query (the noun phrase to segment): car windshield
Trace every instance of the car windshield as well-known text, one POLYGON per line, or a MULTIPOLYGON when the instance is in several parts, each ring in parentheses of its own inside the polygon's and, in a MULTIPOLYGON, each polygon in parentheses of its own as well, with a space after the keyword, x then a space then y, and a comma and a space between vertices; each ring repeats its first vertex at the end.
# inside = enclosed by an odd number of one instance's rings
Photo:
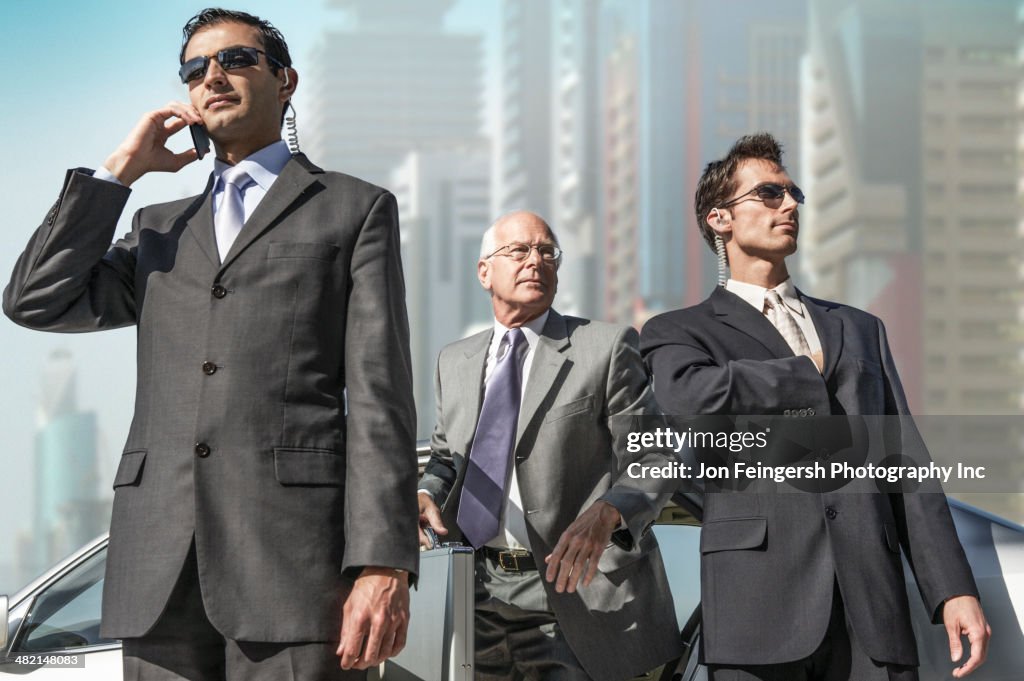
POLYGON ((115 642, 101 637, 99 633, 102 588, 104 579, 105 551, 100 551, 87 559, 47 588, 37 597, 30 610, 16 648, 19 652, 45 652, 115 642))

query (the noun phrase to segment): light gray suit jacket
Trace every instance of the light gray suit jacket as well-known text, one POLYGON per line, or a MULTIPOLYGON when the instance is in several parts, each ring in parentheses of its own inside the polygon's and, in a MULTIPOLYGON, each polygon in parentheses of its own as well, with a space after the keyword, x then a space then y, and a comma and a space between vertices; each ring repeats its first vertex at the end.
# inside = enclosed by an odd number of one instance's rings
POLYGON ((325 640, 338 635, 342 573, 375 564, 416 571, 414 408, 396 207, 391 193, 343 174, 325 172, 300 155, 291 159, 243 229, 221 265, 215 242, 209 184, 200 196, 143 208, 136 213, 131 232, 111 247, 114 231, 130 190, 78 170, 68 172, 60 197, 17 263, 3 299, 4 313, 21 325, 42 330, 74 332, 138 325, 138 377, 134 417, 114 483, 115 495, 103 606, 103 632, 114 638, 141 636, 152 627, 166 604, 194 536, 203 598, 210 620, 227 638, 274 642, 325 640))
MULTIPOLYGON (((594 582, 573 594, 557 592, 544 580, 550 604, 573 651, 593 679, 608 681, 630 678, 681 654, 679 632, 659 548, 653 534, 647 530, 669 497, 659 481, 630 479, 626 467, 634 461, 656 465, 667 462, 660 452, 627 453, 626 433, 643 429, 643 418, 659 414, 637 349, 638 337, 634 329, 560 315, 552 309, 537 345, 520 411, 515 449, 515 464, 531 547, 539 562, 549 554, 570 522, 597 500, 606 500, 620 511, 634 545, 630 551, 611 544, 602 556, 594 582)), ((421 484, 441 505, 449 540, 460 538, 456 518, 466 462, 482 404, 485 360, 492 331, 486 331, 445 347, 439 355, 436 380, 437 419, 432 441, 432 456, 421 484)))

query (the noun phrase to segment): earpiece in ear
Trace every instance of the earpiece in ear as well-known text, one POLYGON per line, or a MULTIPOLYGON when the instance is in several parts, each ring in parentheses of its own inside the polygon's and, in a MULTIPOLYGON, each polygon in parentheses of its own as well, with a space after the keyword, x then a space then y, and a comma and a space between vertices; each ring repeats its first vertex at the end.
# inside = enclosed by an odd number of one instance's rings
POLYGON ((290 70, 288 67, 284 67, 284 73, 285 77, 284 84, 285 87, 288 87, 290 83, 290 70))
POLYGON ((719 209, 714 207, 713 211, 716 216, 716 222, 717 226, 722 227, 723 225, 723 220, 719 209))

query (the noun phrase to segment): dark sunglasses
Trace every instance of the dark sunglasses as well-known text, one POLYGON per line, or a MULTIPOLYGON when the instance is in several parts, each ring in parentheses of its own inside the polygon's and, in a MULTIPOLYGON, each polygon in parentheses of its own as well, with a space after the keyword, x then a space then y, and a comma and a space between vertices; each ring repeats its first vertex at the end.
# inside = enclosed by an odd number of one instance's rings
POLYGON ((787 185, 789 186, 776 183, 766 183, 757 186, 741 195, 719 206, 721 208, 726 208, 755 193, 759 199, 763 201, 780 201, 784 198, 786 191, 799 204, 804 204, 805 196, 800 188, 793 184, 787 185))
POLYGON ((264 54, 268 63, 277 68, 281 68, 285 66, 264 51, 256 48, 244 46, 237 46, 221 50, 213 56, 201 56, 190 59, 183 63, 178 72, 183 85, 205 76, 211 59, 215 59, 222 69, 229 70, 253 66, 257 65, 259 54, 264 54))

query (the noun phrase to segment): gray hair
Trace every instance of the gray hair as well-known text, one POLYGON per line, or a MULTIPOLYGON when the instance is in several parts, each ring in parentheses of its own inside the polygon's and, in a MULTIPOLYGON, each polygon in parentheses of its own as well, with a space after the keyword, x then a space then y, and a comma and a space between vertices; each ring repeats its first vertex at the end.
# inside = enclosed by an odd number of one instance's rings
POLYGON ((496 222, 493 223, 487 228, 482 237, 479 260, 483 260, 496 250, 497 247, 495 241, 496 222))

